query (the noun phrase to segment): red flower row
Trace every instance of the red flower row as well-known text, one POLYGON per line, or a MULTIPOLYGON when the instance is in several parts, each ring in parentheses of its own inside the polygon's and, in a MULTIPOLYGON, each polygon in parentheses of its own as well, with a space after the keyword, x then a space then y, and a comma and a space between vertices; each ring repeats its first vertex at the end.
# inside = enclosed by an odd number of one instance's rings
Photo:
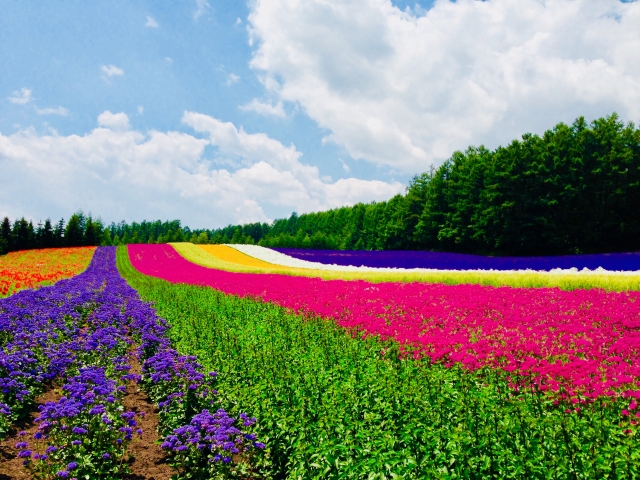
POLYGON ((0 258, 0 298, 19 290, 50 284, 62 279, 71 277, 86 269, 95 251, 95 247, 76 247, 74 248, 44 249, 12 252, 0 258))

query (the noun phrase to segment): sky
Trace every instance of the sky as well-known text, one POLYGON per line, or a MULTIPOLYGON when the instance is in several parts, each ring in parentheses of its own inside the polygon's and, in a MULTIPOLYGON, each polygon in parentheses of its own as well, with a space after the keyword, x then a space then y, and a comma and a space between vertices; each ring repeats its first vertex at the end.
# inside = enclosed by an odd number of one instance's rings
POLYGON ((362 202, 381 201, 403 192, 413 176, 440 165, 456 151, 480 145, 493 149, 527 133, 541 134, 560 122, 571 123, 581 115, 589 121, 617 112, 624 121, 640 122, 640 2, 612 0, 443 0, 415 2, 404 0, 218 0, 47 2, 4 0, 0 5, 0 216, 35 220, 67 218, 80 208, 106 222, 179 219, 192 228, 216 228, 231 224, 265 221, 362 202))

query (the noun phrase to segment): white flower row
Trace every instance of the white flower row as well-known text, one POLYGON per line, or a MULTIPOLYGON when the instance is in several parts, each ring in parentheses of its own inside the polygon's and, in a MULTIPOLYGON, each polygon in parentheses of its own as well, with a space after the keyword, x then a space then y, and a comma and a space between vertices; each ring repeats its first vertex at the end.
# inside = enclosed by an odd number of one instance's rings
POLYGON ((592 270, 585 268, 579 271, 577 268, 563 269, 557 268, 550 271, 540 271, 528 269, 524 270, 495 270, 491 269, 487 270, 477 269, 463 270, 416 268, 412 269, 402 268, 387 268, 360 266, 347 266, 332 264, 326 264, 298 259, 271 249, 255 245, 227 244, 227 246, 231 247, 251 257, 276 265, 297 268, 337 271, 366 271, 370 272, 419 273, 450 272, 491 272, 504 274, 513 273, 528 273, 571 274, 591 275, 595 274, 624 275, 640 275, 640 271, 611 271, 603 269, 602 267, 592 270))

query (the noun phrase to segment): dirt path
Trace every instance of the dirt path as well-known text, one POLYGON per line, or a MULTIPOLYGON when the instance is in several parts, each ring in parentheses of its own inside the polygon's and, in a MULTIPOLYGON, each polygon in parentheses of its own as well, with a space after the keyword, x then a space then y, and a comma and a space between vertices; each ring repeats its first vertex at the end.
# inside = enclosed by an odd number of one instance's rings
MULTIPOLYGON (((143 417, 137 416, 136 420, 143 431, 142 436, 135 435, 134 440, 129 444, 128 451, 135 458, 130 464, 131 474, 123 478, 134 480, 170 480, 171 475, 176 472, 170 466, 165 463, 165 453, 160 447, 157 430, 159 423, 157 410, 145 392, 141 391, 137 385, 132 382, 128 385, 124 403, 126 409, 137 413, 145 412, 143 417)), ((132 373, 141 374, 140 364, 132 354, 130 362, 132 373)))
POLYGON ((28 417, 16 423, 12 428, 10 432, 0 443, 0 480, 24 480, 33 478, 29 471, 23 467, 23 460, 17 457, 18 450, 14 447, 17 442, 24 441, 31 443, 33 436, 37 430, 37 425, 33 421, 38 417, 39 411, 37 406, 50 402, 58 401, 62 394, 60 388, 51 388, 36 398, 36 408, 30 413, 28 417), (18 434, 23 431, 27 432, 23 437, 18 434))

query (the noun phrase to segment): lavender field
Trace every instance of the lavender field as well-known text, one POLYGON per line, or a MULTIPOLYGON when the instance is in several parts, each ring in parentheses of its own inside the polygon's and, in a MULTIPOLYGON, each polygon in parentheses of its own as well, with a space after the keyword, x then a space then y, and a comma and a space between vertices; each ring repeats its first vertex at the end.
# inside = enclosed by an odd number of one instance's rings
POLYGON ((338 250, 313 250, 307 249, 273 248, 275 250, 298 259, 327 264, 389 268, 419 268, 465 270, 481 269, 486 270, 534 270, 549 271, 553 269, 565 269, 576 268, 580 270, 586 268, 592 270, 599 268, 614 271, 640 271, 640 252, 582 255, 522 257, 493 257, 477 255, 423 251, 360 251, 338 250))

